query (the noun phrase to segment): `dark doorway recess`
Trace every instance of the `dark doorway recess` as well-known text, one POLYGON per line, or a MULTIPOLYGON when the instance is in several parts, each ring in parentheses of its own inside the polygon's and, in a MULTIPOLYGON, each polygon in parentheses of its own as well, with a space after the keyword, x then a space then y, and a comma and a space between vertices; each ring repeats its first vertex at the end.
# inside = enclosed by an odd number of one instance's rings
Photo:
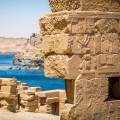
POLYGON ((120 100, 120 77, 110 77, 109 80, 109 93, 108 96, 109 94, 108 99, 111 100, 120 100))

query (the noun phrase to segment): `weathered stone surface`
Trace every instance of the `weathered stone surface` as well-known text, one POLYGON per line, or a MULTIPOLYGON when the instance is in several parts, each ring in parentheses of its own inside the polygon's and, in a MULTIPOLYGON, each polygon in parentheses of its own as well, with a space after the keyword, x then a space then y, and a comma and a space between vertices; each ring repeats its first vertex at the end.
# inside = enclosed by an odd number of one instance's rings
POLYGON ((17 88, 16 90, 17 86, 17 83, 15 79, 11 78, 0 78, 0 109, 4 109, 14 112, 16 111, 17 99, 17 88))
POLYGON ((70 36, 66 34, 58 34, 56 35, 47 35, 43 37, 42 48, 42 50, 44 54, 57 53, 61 54, 65 53, 69 53, 70 49, 69 43, 70 45, 69 41, 70 43, 70 36))
POLYGON ((51 90, 49 91, 44 91, 39 94, 40 100, 40 102, 39 111, 43 111, 50 114, 61 115, 62 111, 63 111, 65 106, 64 107, 66 99, 66 94, 64 90, 51 90))
POLYGON ((16 94, 16 85, 12 86, 2 86, 1 88, 1 92, 11 93, 12 94, 16 94))
POLYGON ((119 12, 120 10, 120 1, 118 0, 96 0, 98 1, 94 0, 90 0, 92 1, 86 0, 58 0, 60 1, 54 0, 48 0, 50 1, 50 5, 53 12, 68 10, 68 11, 72 10, 76 10, 89 11, 106 11, 119 12))
POLYGON ((36 112, 36 111, 38 108, 38 96, 34 93, 36 92, 34 92, 27 90, 22 93, 20 93, 20 101, 19 99, 20 103, 20 109, 21 111, 32 112, 36 112))
POLYGON ((109 69, 109 71, 113 69, 119 70, 118 66, 119 62, 119 49, 120 43, 119 38, 120 40, 119 27, 120 15, 119 13, 115 13, 111 14, 112 13, 107 13, 97 12, 99 14, 96 14, 96 12, 64 12, 62 13, 58 13, 45 17, 41 20, 41 23, 43 35, 43 52, 45 55, 50 55, 54 54, 61 55, 59 54, 65 55, 67 54, 69 58, 69 55, 81 55, 80 65, 79 66, 80 70, 84 71, 89 70, 97 70, 104 69, 105 67, 109 69), (52 31, 49 31, 49 29, 45 29, 45 25, 52 26, 52 31), (63 18, 66 24, 64 25, 58 24, 59 22, 62 23, 63 18), (60 26, 56 28, 56 24, 60 26), (67 30, 67 34, 65 31, 63 30, 67 30), (61 18, 60 20, 60 16, 62 16, 61 18), (61 26, 63 26, 62 28, 61 30, 61 26), (85 16, 90 16, 88 17, 85 16))
POLYGON ((12 78, 0 78, 0 85, 5 85, 3 86, 7 85, 6 86, 12 85, 16 85, 16 79, 12 78))
POLYGON ((40 19, 41 33, 44 35, 58 34, 63 33, 69 33, 71 36, 71 33, 77 33, 75 34, 82 33, 96 33, 97 31, 101 33, 112 32, 120 32, 119 23, 120 13, 114 13, 94 12, 82 12, 78 11, 72 12, 64 12, 66 11, 62 12, 52 13, 51 15, 45 16, 40 19))
MULTIPOLYGON (((53 13, 50 15, 45 16, 40 20, 40 24, 43 37, 43 51, 45 58, 45 72, 46 76, 53 78, 63 78, 66 80, 66 84, 67 102, 73 104, 72 107, 67 107, 69 108, 68 112, 64 111, 62 115, 61 120, 106 120, 116 120, 120 119, 120 111, 119 107, 120 99, 119 85, 120 67, 120 61, 119 63, 120 55, 120 4, 119 0, 97 0, 90 0, 92 1, 84 0, 58 0, 49 0, 53 13), (115 82, 110 83, 110 79, 115 82), (73 79, 73 82, 69 81, 73 79)), ((51 107, 49 106, 49 110, 51 111, 51 107)))
MULTIPOLYGON (((101 51, 101 44, 100 46, 101 38, 102 36, 100 34, 92 35, 84 34, 74 35, 62 34, 58 34, 56 35, 47 35, 43 37, 42 50, 45 55, 54 54, 77 54, 75 55, 80 54, 80 55, 89 54, 91 52, 93 53, 91 54, 100 53, 101 51), (57 46, 59 47, 56 47, 57 46)), ((117 34, 116 35, 117 37, 117 34)))
POLYGON ((61 56, 55 56, 57 55, 53 56, 47 56, 49 57, 45 58, 44 65, 45 69, 44 72, 45 70, 45 75, 48 77, 52 77, 50 78, 54 77, 58 78, 61 77, 59 78, 64 78, 67 73, 66 74, 66 69, 68 56, 63 56, 65 55, 61 56))
POLYGON ((46 57, 45 60, 45 66, 44 64, 45 70, 45 74, 47 77, 58 78, 64 78, 69 79, 73 78, 74 79, 78 76, 79 72, 79 67, 81 60, 80 56, 76 55, 71 56, 63 55, 56 55, 52 56, 53 55, 46 57))
POLYGON ((63 111, 62 112, 60 120, 69 120, 69 113, 71 109, 73 106, 73 104, 65 104, 65 107, 63 111))

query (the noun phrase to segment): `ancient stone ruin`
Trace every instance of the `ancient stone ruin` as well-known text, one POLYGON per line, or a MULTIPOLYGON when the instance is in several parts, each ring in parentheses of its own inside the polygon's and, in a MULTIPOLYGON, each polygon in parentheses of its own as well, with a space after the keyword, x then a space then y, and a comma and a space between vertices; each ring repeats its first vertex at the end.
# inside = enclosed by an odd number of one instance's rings
POLYGON ((45 76, 52 78, 64 78, 66 87, 67 99, 63 112, 61 116, 61 120, 120 120, 120 0, 49 0, 52 12, 51 14, 42 17, 40 21, 41 30, 43 42, 42 45, 42 49, 44 54, 44 58, 45 76))
POLYGON ((41 91, 40 88, 34 87, 29 87, 26 83, 22 83, 18 81, 15 80, 17 79, 9 78, 0 78, 0 110, 7 110, 13 112, 32 112, 43 113, 47 113, 57 115, 61 115, 63 110, 64 110, 66 98, 66 94, 64 90, 57 90, 45 91, 41 91))
POLYGON ((2 109, 6 109, 12 112, 16 112, 17 99, 17 95, 16 86, 17 88, 16 80, 14 79, 9 79, 3 78, 1 79, 0 77, 0 108, 2 109))

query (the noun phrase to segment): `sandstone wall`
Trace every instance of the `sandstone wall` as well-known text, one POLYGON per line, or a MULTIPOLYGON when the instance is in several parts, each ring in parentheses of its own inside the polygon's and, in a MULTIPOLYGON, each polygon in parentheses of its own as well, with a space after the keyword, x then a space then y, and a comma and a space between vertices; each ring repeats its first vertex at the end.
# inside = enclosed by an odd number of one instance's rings
POLYGON ((67 102, 69 103, 73 102, 72 107, 68 105, 69 112, 64 111, 61 120, 109 120, 116 120, 120 119, 120 96, 119 88, 120 64, 119 60, 120 58, 120 15, 120 4, 119 0, 114 1, 102 0, 93 0, 89 1, 85 0, 76 0, 72 1, 64 0, 56 1, 58 0, 49 0, 51 8, 53 12, 52 14, 42 17, 40 21, 41 31, 43 40, 42 45, 43 52, 45 57, 44 56, 45 65, 44 63, 45 71, 45 76, 53 78, 64 78, 66 81, 67 87, 66 91, 69 98, 74 98, 67 102), (117 99, 113 96, 117 95, 117 99), (111 80, 115 82, 110 83, 111 80), (72 88, 73 92, 70 92, 72 88), (74 80, 76 82, 71 82, 74 80), (112 86, 114 89, 113 91, 112 86))

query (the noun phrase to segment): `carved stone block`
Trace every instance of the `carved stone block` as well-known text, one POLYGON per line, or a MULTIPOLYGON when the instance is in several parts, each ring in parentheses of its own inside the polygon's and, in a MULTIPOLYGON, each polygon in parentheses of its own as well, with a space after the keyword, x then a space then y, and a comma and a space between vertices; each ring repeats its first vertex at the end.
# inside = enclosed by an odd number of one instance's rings
POLYGON ((72 79, 70 78, 74 79, 78 76, 79 72, 79 66, 81 61, 81 57, 77 55, 70 56, 64 55, 52 55, 54 56, 49 56, 45 58, 45 65, 44 63, 45 70, 45 74, 47 77, 54 78, 59 78, 72 79))

